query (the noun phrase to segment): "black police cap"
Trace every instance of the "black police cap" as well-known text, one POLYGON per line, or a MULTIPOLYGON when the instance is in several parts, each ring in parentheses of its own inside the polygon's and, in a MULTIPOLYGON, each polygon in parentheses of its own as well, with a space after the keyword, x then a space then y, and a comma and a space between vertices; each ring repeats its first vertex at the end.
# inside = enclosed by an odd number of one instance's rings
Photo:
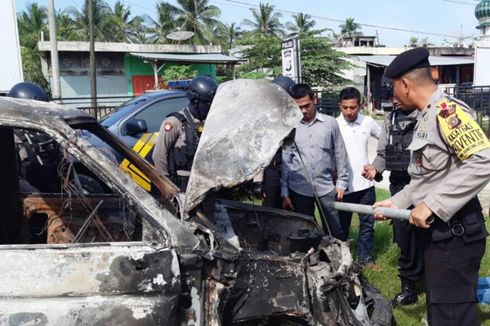
POLYGON ((391 63, 386 69, 385 76, 389 78, 394 79, 398 78, 402 76, 406 73, 418 68, 430 67, 429 59, 429 51, 425 48, 419 47, 404 52, 398 55, 391 63))

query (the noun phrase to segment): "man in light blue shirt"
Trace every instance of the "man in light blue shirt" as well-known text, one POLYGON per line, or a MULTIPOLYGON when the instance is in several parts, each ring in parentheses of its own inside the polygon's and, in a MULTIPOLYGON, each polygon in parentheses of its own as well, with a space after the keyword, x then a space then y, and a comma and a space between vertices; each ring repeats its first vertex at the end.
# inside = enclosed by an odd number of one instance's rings
POLYGON ((289 209, 310 216, 314 215, 315 191, 318 196, 331 233, 335 238, 344 238, 340 224, 338 212, 332 208, 328 204, 336 200, 342 200, 345 191, 349 181, 347 152, 336 120, 332 117, 316 112, 315 105, 317 100, 308 84, 298 84, 292 87, 291 92, 303 114, 303 119, 296 129, 294 142, 284 148, 282 157, 281 194, 283 201, 282 205, 284 209, 289 209), (337 179, 333 180, 336 173, 337 179))

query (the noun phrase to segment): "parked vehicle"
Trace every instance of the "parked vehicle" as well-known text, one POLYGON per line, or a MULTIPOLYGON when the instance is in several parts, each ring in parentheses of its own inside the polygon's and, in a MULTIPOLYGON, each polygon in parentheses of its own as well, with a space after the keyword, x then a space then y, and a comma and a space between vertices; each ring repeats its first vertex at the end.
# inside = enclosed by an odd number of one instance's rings
POLYGON ((3 281, 0 285, 0 324, 99 325, 167 325, 287 324, 390 325, 392 321, 391 305, 371 286, 361 281, 347 244, 324 235, 313 218, 290 212, 221 200, 215 203, 222 224, 213 223, 199 208, 185 215, 181 206, 182 194, 179 189, 92 117, 79 111, 51 103, 5 98, 0 100, 0 145, 3 155, 1 163, 4 176, 0 185, 0 210, 3 214, 0 234, 2 262, 0 269, 3 281), (69 156, 74 158, 112 190, 112 194, 86 194, 71 183, 70 175, 64 175, 65 190, 62 194, 20 193, 15 160, 17 153, 13 137, 13 129, 32 129, 50 135, 69 156), (152 180, 154 188, 150 194, 142 189, 107 156, 79 135, 90 133, 152 180), (238 244, 226 240, 230 230, 237 236, 238 244))

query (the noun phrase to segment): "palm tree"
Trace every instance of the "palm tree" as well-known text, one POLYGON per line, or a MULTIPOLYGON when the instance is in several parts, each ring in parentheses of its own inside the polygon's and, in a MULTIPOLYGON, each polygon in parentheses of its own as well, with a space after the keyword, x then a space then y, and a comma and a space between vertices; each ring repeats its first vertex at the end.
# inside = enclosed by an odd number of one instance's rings
POLYGON ((291 32, 290 36, 297 35, 298 35, 310 32, 314 27, 316 23, 309 14, 299 13, 299 14, 295 14, 292 16, 294 20, 293 22, 287 22, 286 26, 291 32))
POLYGON ((194 36, 189 41, 190 43, 197 44, 201 44, 218 43, 218 39, 214 32, 217 27, 224 26, 218 19, 221 14, 220 8, 209 4, 209 0, 177 0, 177 7, 167 3, 170 16, 175 15, 174 25, 177 30, 188 31, 194 32, 194 36))
POLYGON ((250 8, 251 13, 252 11, 253 20, 247 19, 243 20, 242 24, 252 27, 252 31, 256 33, 263 34, 267 34, 277 36, 283 36, 283 26, 279 20, 282 16, 279 12, 274 12, 274 6, 267 3, 260 3, 258 10, 254 8, 250 8))
POLYGON ((76 28, 74 20, 65 12, 63 11, 58 13, 56 16, 56 26, 57 36, 58 40, 71 41, 78 40, 78 36, 76 32, 76 28))
POLYGON ((146 16, 146 18, 153 26, 150 30, 152 37, 152 41, 156 43, 166 43, 169 41, 165 36, 176 29, 175 20, 177 13, 177 11, 175 7, 166 2, 161 2, 156 5, 157 15, 157 20, 153 20, 150 16, 146 16))
POLYGON ((240 37, 241 33, 241 29, 236 23, 232 23, 232 24, 224 26, 224 29, 218 30, 221 40, 222 38, 222 43, 226 49, 231 49, 233 46, 234 41, 238 39, 240 37))
POLYGON ((18 15, 18 25, 20 37, 20 41, 21 45, 29 48, 33 48, 37 46, 37 42, 41 40, 41 32, 47 33, 47 10, 44 6, 40 6, 36 2, 28 4, 27 9, 18 15))
POLYGON ((67 8, 65 12, 71 16, 74 20, 75 30, 78 40, 83 41, 88 41, 89 37, 89 1, 93 1, 93 17, 95 40, 98 41, 111 41, 113 38, 111 24, 111 9, 104 0, 85 0, 82 8, 74 7, 67 8))
POLYGON ((350 37, 362 35, 362 32, 361 32, 357 30, 361 29, 361 25, 355 22, 354 18, 350 17, 346 19, 345 23, 340 25, 341 30, 341 34, 344 36, 350 37))
POLYGON ((121 42, 132 42, 139 31, 144 31, 143 21, 144 21, 142 17, 138 16, 131 18, 131 14, 130 7, 127 7, 119 0, 115 4, 110 19, 110 25, 113 30, 113 37, 112 41, 121 42))

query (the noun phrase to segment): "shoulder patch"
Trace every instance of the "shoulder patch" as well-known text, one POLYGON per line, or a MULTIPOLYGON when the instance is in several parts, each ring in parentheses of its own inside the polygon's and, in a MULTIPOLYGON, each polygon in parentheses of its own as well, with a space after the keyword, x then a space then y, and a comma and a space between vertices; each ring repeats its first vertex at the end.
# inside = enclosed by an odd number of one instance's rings
POLYGON ((173 124, 170 122, 165 122, 164 126, 164 130, 167 132, 170 132, 173 128, 173 124))
POLYGON ((487 137, 475 120, 473 120, 469 113, 465 112, 459 103, 448 99, 444 99, 437 104, 437 118, 440 129, 449 146, 453 148, 456 154, 460 160, 464 160, 468 158, 473 154, 490 147, 490 143, 487 137))

